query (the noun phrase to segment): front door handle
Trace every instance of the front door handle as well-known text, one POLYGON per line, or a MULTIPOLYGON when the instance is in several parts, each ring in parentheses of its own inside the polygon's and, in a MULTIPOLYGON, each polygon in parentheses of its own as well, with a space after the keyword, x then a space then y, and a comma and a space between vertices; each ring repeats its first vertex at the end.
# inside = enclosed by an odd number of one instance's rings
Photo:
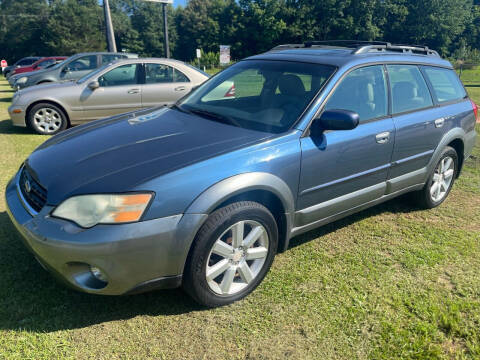
POLYGON ((140 89, 130 89, 128 92, 128 94, 138 94, 140 91, 140 89))
POLYGON ((443 126, 445 122, 445 118, 438 118, 440 119, 436 119, 434 122, 436 128, 439 128, 443 126))
POLYGON ((186 90, 186 87, 184 86, 181 86, 177 87, 173 90, 178 91, 182 91, 186 90))
POLYGON ((390 138, 390 132, 382 132, 384 133, 377 134, 376 137, 376 142, 380 144, 384 144, 388 142, 390 138))

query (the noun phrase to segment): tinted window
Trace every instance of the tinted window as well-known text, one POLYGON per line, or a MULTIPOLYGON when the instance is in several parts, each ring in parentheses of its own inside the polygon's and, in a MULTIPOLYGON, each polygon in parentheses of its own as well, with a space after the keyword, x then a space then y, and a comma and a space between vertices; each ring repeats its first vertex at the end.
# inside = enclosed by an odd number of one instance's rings
POLYGON ((434 105, 426 83, 418 67, 414 65, 387 65, 392 93, 392 101, 393 113, 400 113, 428 107, 434 105))
POLYGON ((68 65, 68 69, 71 71, 79 71, 92 70, 97 68, 97 58, 94 54, 89 56, 85 56, 77 59, 72 62, 68 65))
POLYGON ((166 65, 160 64, 147 63, 145 66, 146 84, 167 83, 172 83, 174 76, 173 74, 174 72, 172 67, 166 65))
POLYGON ((288 130, 295 122, 334 71, 334 67, 325 65, 282 61, 249 60, 240 62, 228 68, 202 85, 199 89, 183 100, 180 106, 186 110, 191 111, 214 121, 219 121, 250 129, 278 133, 288 130))
POLYGON ((102 60, 102 65, 108 63, 112 62, 113 61, 121 58, 125 58, 125 56, 119 55, 103 55, 101 56, 102 60))
POLYGON ((40 67, 44 68, 52 64, 55 64, 55 59, 49 59, 44 61, 37 65, 40 67))
POLYGON ((174 69, 174 82, 188 82, 190 81, 187 76, 177 69, 174 69))
POLYGON ((425 73, 432 86, 434 91, 434 95, 439 103, 441 103, 464 98, 466 95, 465 90, 462 85, 458 77, 454 71, 449 69, 438 68, 430 67, 424 67, 425 73))
POLYGON ((19 61, 17 65, 24 66, 31 65, 39 59, 34 58, 30 58, 28 59, 24 59, 20 61, 19 61))
POLYGON ((132 85, 137 84, 138 72, 138 64, 129 64, 120 66, 108 72, 103 75, 98 79, 100 86, 104 87, 117 86, 128 85, 132 85))
POLYGON ((355 70, 348 74, 342 81, 328 101, 325 109, 336 109, 349 110, 358 113, 361 121, 382 117, 387 115, 388 111, 388 96, 386 80, 384 75, 383 66, 370 66, 355 70))

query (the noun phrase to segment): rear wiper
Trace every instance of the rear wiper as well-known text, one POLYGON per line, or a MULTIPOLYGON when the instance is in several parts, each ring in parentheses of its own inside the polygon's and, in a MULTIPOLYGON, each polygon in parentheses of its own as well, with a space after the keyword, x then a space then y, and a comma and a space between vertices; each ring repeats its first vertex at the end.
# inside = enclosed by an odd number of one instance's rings
POLYGON ((207 117, 211 119, 216 120, 236 126, 240 126, 233 118, 215 113, 204 110, 196 109, 190 109, 190 112, 201 116, 207 117))

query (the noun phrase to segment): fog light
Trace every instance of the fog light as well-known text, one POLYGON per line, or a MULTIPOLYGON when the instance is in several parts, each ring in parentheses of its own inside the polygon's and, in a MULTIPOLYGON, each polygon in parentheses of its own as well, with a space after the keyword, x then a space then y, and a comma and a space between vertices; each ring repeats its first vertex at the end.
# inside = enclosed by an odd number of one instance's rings
POLYGON ((107 283, 108 281, 106 274, 101 270, 97 267, 93 266, 90 266, 90 271, 95 278, 103 282, 107 283))

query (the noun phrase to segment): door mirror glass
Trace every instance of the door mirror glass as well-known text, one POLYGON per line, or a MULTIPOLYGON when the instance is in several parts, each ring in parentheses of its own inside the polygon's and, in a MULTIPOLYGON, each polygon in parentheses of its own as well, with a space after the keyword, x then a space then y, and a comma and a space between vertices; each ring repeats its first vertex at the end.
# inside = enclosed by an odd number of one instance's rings
POLYGON ((350 130, 354 129, 358 126, 360 117, 358 113, 347 110, 338 110, 325 110, 319 118, 315 119, 311 127, 312 136, 313 135, 319 134, 326 130, 350 130))
POLYGON ((99 82, 95 80, 96 81, 93 81, 88 84, 88 88, 93 91, 98 88, 100 87, 100 86, 99 82))

